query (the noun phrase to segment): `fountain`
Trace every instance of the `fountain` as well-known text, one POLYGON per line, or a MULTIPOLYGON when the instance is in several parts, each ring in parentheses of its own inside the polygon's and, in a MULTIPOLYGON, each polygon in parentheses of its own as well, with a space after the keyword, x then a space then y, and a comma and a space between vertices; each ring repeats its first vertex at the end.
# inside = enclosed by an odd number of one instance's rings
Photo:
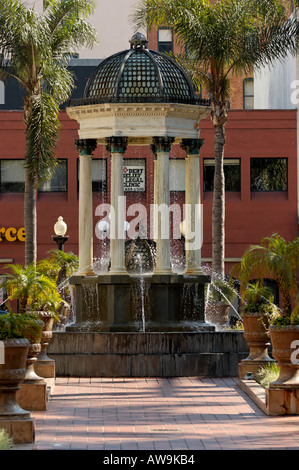
POLYGON ((64 342, 60 342, 60 351, 55 357, 57 370, 62 374, 106 376, 145 376, 198 375, 201 369, 212 369, 209 360, 202 364, 203 357, 198 352, 215 348, 210 343, 215 340, 202 335, 213 334, 216 329, 205 321, 205 285, 210 282, 210 277, 204 274, 201 265, 201 220, 199 156, 203 140, 199 138, 199 121, 210 114, 210 103, 195 96, 193 87, 184 71, 170 58, 155 51, 148 51, 146 38, 138 33, 130 40, 131 48, 105 59, 91 76, 86 86, 83 99, 72 101, 67 109, 68 115, 79 123, 79 138, 75 142, 80 155, 79 209, 79 272, 70 279, 76 290, 76 321, 66 328, 64 342), (153 237, 125 239, 125 204, 123 174, 123 156, 128 146, 150 146, 154 160, 153 231, 153 237), (103 145, 111 155, 110 230, 110 262, 108 272, 97 274, 93 262, 93 220, 91 170, 92 155, 97 145, 103 145), (186 154, 185 220, 180 224, 185 243, 184 248, 185 270, 179 273, 172 270, 170 251, 170 213, 162 210, 170 207, 169 170, 169 153, 173 144, 179 144, 186 154))

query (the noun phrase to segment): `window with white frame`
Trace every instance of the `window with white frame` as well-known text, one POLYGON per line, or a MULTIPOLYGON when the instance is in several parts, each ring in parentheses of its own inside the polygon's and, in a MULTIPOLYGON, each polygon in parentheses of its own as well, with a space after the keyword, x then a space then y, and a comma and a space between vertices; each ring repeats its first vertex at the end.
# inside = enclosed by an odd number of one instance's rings
POLYGON ((245 78, 243 82, 243 108, 246 109, 254 109, 254 82, 253 78, 245 78))
POLYGON ((162 53, 168 53, 173 52, 173 34, 171 29, 164 28, 160 28, 158 31, 158 51, 162 53))

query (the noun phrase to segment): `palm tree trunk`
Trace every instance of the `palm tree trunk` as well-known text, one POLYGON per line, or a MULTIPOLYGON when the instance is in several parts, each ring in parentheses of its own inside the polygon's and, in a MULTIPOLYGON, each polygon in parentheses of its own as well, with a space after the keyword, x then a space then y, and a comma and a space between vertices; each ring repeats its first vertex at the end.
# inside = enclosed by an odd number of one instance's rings
POLYGON ((214 186, 213 195, 212 231, 212 265, 213 273, 224 278, 224 267, 225 245, 225 181, 223 165, 225 138, 225 128, 221 125, 214 125, 214 139, 215 161, 214 186))
POLYGON ((37 220, 36 197, 36 181, 32 181, 32 180, 29 176, 29 170, 25 168, 25 184, 24 207, 24 214, 25 236, 25 265, 32 263, 36 264, 37 256, 37 220))

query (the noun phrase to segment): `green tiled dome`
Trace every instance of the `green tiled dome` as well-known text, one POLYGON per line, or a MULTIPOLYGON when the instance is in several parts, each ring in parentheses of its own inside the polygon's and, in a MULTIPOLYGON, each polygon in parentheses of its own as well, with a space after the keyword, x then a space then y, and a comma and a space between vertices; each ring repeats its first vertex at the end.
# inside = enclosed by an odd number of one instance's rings
POLYGON ((174 61, 166 55, 147 49, 147 42, 145 38, 142 34, 136 33, 130 41, 131 45, 131 49, 114 54, 101 62, 89 79, 85 89, 83 99, 71 104, 124 103, 198 103, 198 98, 195 97, 193 86, 183 69, 174 61))

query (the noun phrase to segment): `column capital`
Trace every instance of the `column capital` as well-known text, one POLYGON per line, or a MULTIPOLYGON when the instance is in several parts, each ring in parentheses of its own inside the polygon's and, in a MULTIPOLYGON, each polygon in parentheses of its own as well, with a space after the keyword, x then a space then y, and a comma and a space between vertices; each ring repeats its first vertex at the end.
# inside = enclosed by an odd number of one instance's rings
POLYGON ((82 155, 86 155, 90 156, 93 153, 97 146, 97 140, 95 139, 75 139, 75 145, 81 156, 82 155))
POLYGON ((171 146, 173 143, 175 139, 174 137, 164 136, 166 137, 160 136, 156 137, 153 137, 153 143, 151 147, 153 154, 160 153, 170 152, 171 146))
POLYGON ((128 143, 128 138, 123 136, 113 136, 111 137, 107 137, 105 140, 106 144, 106 148, 109 153, 119 153, 123 154, 126 151, 128 143))
POLYGON ((183 138, 180 144, 181 148, 185 151, 187 155, 192 155, 196 156, 196 155, 200 156, 200 149, 204 143, 205 139, 201 139, 183 138))

